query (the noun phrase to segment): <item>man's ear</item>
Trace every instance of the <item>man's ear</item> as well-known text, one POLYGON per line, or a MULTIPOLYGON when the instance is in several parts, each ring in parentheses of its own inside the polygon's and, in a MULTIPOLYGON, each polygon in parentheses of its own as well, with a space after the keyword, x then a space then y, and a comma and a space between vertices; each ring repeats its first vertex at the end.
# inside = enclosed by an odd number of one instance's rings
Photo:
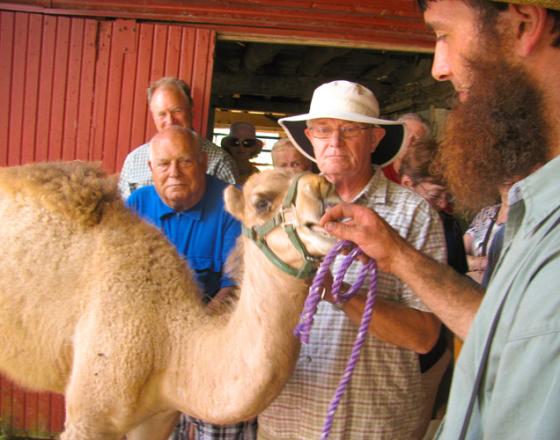
POLYGON ((402 175, 400 184, 405 187, 409 189, 413 189, 415 185, 411 178, 408 175, 404 174, 406 175, 402 175))
POLYGON ((551 33, 553 24, 551 18, 549 17, 545 8, 527 5, 522 5, 510 4, 508 11, 511 15, 511 19, 515 27, 515 33, 517 52, 521 57, 526 57, 532 54, 539 44, 551 44, 547 39, 552 37, 551 33))
POLYGON ((148 166, 151 172, 153 172, 153 168, 152 165, 151 160, 148 160, 148 166))
POLYGON ((202 164, 206 173, 207 170, 208 168, 208 155, 206 151, 201 151, 201 158, 202 164))
POLYGON ((377 147, 377 146, 381 141, 385 135, 386 132, 384 128, 380 127, 373 127, 373 132, 375 140, 374 144, 372 147, 372 152, 374 152, 377 147))
POLYGON ((312 143, 312 138, 311 133, 309 129, 309 128, 306 127, 304 130, 304 133, 308 140, 312 143))

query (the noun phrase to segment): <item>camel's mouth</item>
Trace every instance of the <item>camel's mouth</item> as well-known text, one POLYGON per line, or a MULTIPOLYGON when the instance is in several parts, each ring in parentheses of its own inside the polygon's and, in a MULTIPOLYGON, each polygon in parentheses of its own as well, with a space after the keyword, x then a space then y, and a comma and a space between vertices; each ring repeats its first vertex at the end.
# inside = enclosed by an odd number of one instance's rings
POLYGON ((315 257, 321 257, 327 254, 336 241, 336 239, 327 232, 317 221, 313 222, 305 222, 298 231, 305 244, 308 253, 315 257))
POLYGON ((326 230, 317 223, 308 223, 304 226, 313 232, 319 235, 327 237, 330 237, 326 230))

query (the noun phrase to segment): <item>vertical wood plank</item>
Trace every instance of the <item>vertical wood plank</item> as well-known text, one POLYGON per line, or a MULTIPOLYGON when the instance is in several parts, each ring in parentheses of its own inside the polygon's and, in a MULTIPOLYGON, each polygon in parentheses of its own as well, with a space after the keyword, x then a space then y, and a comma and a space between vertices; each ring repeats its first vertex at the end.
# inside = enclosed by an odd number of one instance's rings
POLYGON ((104 152, 102 161, 105 167, 110 170, 114 170, 116 166, 116 154, 118 134, 118 114, 122 101, 122 90, 123 70, 125 41, 123 39, 123 34, 117 31, 115 24, 113 24, 113 30, 111 42, 111 54, 109 62, 109 66, 107 88, 107 101, 105 117, 105 125, 103 146, 104 152))
POLYGON ((150 75, 151 81, 156 80, 163 76, 165 72, 165 64, 167 44, 168 25, 161 25, 159 24, 155 26, 154 33, 154 37, 152 63, 150 75))
POLYGON ((83 53, 82 53, 84 34, 84 20, 79 18, 72 18, 70 24, 70 35, 68 45, 68 59, 67 78, 65 84, 65 94, 64 121, 62 137, 62 160, 72 160, 76 158, 76 149, 80 96, 81 90, 85 86, 81 84, 81 72, 83 53))
POLYGON ((172 76, 177 77, 179 73, 179 64, 181 45, 181 36, 183 27, 179 26, 170 25, 167 40, 166 56, 165 61, 165 76, 172 76))
POLYGON ((51 415, 51 401, 49 393, 39 393, 37 400, 37 432, 43 434, 47 435, 53 433, 60 432, 58 431, 52 431, 50 427, 51 415))
POLYGON ((16 434, 20 435, 25 432, 25 399, 26 399, 24 390, 15 384, 12 391, 12 429, 16 434))
POLYGON ((91 159, 90 145, 92 142, 92 124, 95 81, 96 43, 98 24, 97 20, 86 20, 85 24, 81 64, 80 92, 80 96, 78 112, 78 124, 76 144, 76 158, 82 160, 87 160, 91 159))
POLYGON ((62 395, 56 394, 50 394, 51 400, 51 418, 50 433, 59 433, 63 431, 64 427, 65 414, 64 399, 62 395))
POLYGON ((25 414, 24 412, 25 419, 22 428, 24 428, 25 432, 37 433, 38 413, 38 399, 39 393, 30 391, 28 390, 24 390, 25 398, 25 414))
POLYGON ((150 75, 152 56, 152 52, 154 33, 154 24, 139 24, 139 40, 137 52, 137 63, 135 83, 134 102, 134 110, 132 120, 132 126, 131 141, 129 147, 129 151, 144 143, 148 138, 148 128, 151 121, 151 117, 148 110, 146 90, 150 83, 150 75))
POLYGON ((112 28, 112 24, 108 22, 101 22, 99 25, 99 30, 95 79, 94 102, 93 139, 93 145, 91 159, 95 161, 103 161, 104 136, 105 122, 109 61, 111 49, 112 28))
POLYGON ((64 131, 66 99, 66 86, 68 78, 68 69, 70 34, 71 23, 69 18, 65 17, 57 17, 54 68, 54 73, 52 87, 53 91, 52 95, 51 108, 52 116, 50 125, 49 142, 49 149, 47 155, 49 161, 54 161, 62 159, 62 148, 64 131))
POLYGON ((8 162, 9 129, 11 109, 10 95, 11 97, 13 49, 15 13, 0 11, 0 78, 3 78, 0 82, 0 101, 5 108, 0 113, 0 166, 6 166, 8 162))
POLYGON ((195 46, 196 39, 195 38, 195 30, 184 27, 182 31, 182 36, 180 56, 180 60, 179 77, 190 83, 192 80, 193 74, 195 46))
POLYGON ((22 147, 22 163, 29 163, 35 161, 36 153, 36 141, 38 102, 38 95, 40 79, 41 44, 43 28, 43 21, 42 16, 35 14, 31 14, 29 20, 29 32, 26 53, 26 64, 27 68, 26 77, 23 118, 22 147))
POLYGON ((48 160, 51 114, 51 104, 53 89, 53 84, 55 57, 56 31, 57 23, 57 18, 53 16, 45 16, 43 21, 42 44, 41 48, 40 71, 38 106, 38 111, 36 125, 36 133, 35 160, 40 161, 48 160))
POLYGON ((13 384, 8 380, 1 375, 0 376, 0 425, 4 430, 9 431, 13 425, 12 418, 12 408, 13 384))
POLYGON ((195 103, 194 107, 193 124, 195 129, 204 136, 207 132, 212 79, 215 42, 215 32, 208 30, 196 29, 196 42, 194 59, 193 64, 193 99, 195 103))
POLYGON ((131 20, 125 21, 121 20, 120 32, 125 42, 123 46, 123 55, 124 59, 123 68, 121 90, 121 103, 118 115, 118 133, 116 145, 116 154, 114 170, 120 169, 129 149, 131 138, 135 89, 135 80, 138 61, 137 56, 137 37, 138 29, 135 21, 131 20))
POLYGON ((15 13, 14 41, 13 47, 14 51, 12 69, 12 77, 11 84, 9 133, 8 154, 8 165, 17 165, 21 163, 22 153, 22 141, 23 119, 25 85, 26 63, 27 39, 29 32, 29 14, 21 13, 15 13))
POLYGON ((199 102, 195 99, 194 90, 195 84, 192 82, 196 82, 194 76, 194 58, 196 50, 196 32, 194 29, 184 28, 182 34, 182 44, 180 66, 180 78, 184 79, 189 84, 191 91, 191 95, 193 102, 192 108, 193 114, 193 128, 201 134, 204 135, 204 133, 200 132, 199 116, 197 114, 199 102))

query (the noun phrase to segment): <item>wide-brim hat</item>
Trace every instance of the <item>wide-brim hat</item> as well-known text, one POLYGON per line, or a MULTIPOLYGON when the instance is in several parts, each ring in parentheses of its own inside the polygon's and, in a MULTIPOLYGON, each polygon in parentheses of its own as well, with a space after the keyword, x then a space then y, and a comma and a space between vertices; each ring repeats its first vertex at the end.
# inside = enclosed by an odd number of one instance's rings
POLYGON ((405 126, 403 122, 379 119, 379 105, 377 99, 371 91, 362 85, 347 81, 339 80, 324 84, 315 89, 311 100, 309 113, 283 118, 278 121, 294 145, 300 152, 316 163, 312 144, 305 135, 306 121, 314 119, 331 118, 367 124, 372 124, 383 127, 385 131, 385 135, 381 140, 371 156, 372 164, 384 166, 392 162, 398 155, 403 145, 405 134, 405 126))
POLYGON ((491 1, 505 3, 520 4, 529 5, 546 8, 557 10, 560 10, 560 0, 493 0, 491 1))

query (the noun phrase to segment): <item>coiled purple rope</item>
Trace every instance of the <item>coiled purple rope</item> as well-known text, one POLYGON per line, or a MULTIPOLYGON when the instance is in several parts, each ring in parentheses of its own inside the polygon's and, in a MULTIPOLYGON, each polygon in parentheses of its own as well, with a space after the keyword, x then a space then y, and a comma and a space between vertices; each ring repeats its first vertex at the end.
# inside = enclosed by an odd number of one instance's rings
POLYGON ((329 407, 320 440, 326 440, 329 436, 334 420, 334 416, 341 399, 351 378, 354 369, 357 363, 361 350, 366 338, 374 307, 377 283, 377 266, 375 261, 371 260, 363 266, 357 278, 347 292, 341 292, 342 283, 348 269, 355 259, 364 253, 350 241, 339 241, 328 253, 321 264, 314 279, 298 324, 293 332, 304 344, 308 343, 314 315, 321 298, 321 294, 325 276, 336 257, 343 248, 354 247, 350 253, 345 256, 339 269, 333 280, 332 292, 336 305, 346 302, 360 289, 368 274, 372 275, 368 290, 365 307, 354 345, 344 373, 329 407))

